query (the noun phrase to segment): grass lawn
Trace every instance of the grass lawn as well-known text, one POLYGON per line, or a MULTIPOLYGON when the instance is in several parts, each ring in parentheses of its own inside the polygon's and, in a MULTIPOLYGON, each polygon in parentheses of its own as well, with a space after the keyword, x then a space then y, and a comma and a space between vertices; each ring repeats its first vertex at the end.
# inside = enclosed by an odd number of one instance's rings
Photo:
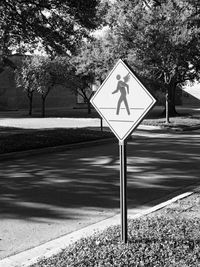
POLYGON ((81 128, 75 129, 62 129, 36 130, 27 130, 15 128, 5 127, 0 127, 0 154, 5 153, 41 148, 48 147, 65 145, 69 144, 78 143, 89 141, 91 141, 113 137, 113 134, 109 132, 103 132, 96 130, 96 131, 85 129, 86 128, 80 129, 81 128))
POLYGON ((143 124, 148 125, 160 126, 166 128, 171 128, 175 127, 185 129, 192 126, 200 126, 200 117, 191 116, 189 115, 185 116, 181 115, 182 116, 172 117, 170 119, 170 123, 166 123, 165 120, 165 118, 155 118, 145 119, 143 122, 143 124))
POLYGON ((166 124, 165 119, 165 114, 163 114, 163 110, 161 107, 157 107, 151 111, 143 121, 142 123, 146 125, 150 125, 161 126, 167 128, 179 127, 180 128, 187 128, 193 126, 200 126, 200 112, 198 108, 190 108, 192 109, 186 108, 188 109, 181 108, 177 108, 177 112, 178 112, 177 116, 171 117, 170 116, 169 121, 171 122, 166 124))
POLYGON ((200 206, 200 190, 198 189, 194 194, 184 199, 178 201, 156 212, 138 219, 129 221, 128 228, 128 244, 122 244, 120 240, 120 226, 111 227, 106 230, 91 237, 82 239, 61 252, 61 253, 50 258, 42 260, 33 266, 36 267, 80 267, 89 266, 93 267, 102 266, 110 267, 131 266, 148 266, 152 267, 159 266, 173 267, 200 266, 200 216, 199 212, 200 206))

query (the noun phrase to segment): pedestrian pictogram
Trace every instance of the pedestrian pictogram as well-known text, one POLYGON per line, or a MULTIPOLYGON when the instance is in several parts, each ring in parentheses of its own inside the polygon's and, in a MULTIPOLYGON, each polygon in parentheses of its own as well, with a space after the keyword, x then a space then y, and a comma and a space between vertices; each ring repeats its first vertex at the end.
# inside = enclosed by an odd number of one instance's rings
POLYGON ((129 94, 129 87, 127 83, 129 80, 129 73, 124 77, 124 81, 120 80, 121 78, 122 77, 118 74, 116 77, 117 80, 119 80, 117 86, 116 90, 113 92, 111 93, 114 94, 118 92, 119 90, 121 95, 118 101, 117 107, 117 111, 116 114, 119 115, 119 113, 122 102, 124 102, 125 107, 127 111, 128 115, 130 115, 130 111, 129 106, 128 104, 126 95, 129 94))
POLYGON ((156 101, 134 74, 122 60, 119 60, 103 83, 93 96, 91 102, 95 108, 106 122, 119 140, 125 140, 138 125, 151 108, 152 108, 156 101))

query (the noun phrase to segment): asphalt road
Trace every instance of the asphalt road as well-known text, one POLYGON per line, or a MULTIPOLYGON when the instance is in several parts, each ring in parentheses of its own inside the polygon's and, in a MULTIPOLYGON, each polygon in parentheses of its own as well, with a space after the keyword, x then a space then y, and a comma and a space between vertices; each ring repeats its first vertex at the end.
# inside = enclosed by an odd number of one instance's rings
MULTIPOLYGON (((1 174, 0 181, 0 259, 35 246, 113 215, 119 212, 119 157, 117 144, 106 144, 104 145, 92 146, 56 153, 33 156, 0 163, 1 174)), ((154 131, 150 132, 137 132, 129 142, 127 147, 128 159, 128 208, 137 210, 146 208, 159 203, 161 198, 167 198, 181 189, 199 181, 200 165, 200 140, 198 131, 187 133, 161 134, 154 131)))

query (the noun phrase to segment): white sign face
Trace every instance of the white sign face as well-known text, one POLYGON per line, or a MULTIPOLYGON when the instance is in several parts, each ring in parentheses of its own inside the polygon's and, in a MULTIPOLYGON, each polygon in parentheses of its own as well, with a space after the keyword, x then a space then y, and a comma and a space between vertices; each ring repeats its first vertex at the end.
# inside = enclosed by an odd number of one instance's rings
POLYGON ((93 96, 91 102, 94 107, 101 116, 106 121, 113 132, 120 141, 125 140, 138 125, 151 108, 152 108, 156 101, 153 97, 141 83, 137 78, 126 65, 122 60, 119 60, 103 83, 93 96))

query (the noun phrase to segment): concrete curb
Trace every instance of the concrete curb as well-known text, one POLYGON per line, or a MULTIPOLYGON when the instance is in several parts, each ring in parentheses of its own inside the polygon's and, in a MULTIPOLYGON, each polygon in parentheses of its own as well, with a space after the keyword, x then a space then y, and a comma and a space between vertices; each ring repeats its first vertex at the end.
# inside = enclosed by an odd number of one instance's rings
POLYGON ((67 150, 82 148, 90 146, 106 144, 107 143, 114 143, 118 141, 115 138, 111 137, 112 138, 98 139, 100 140, 89 141, 77 143, 72 144, 64 145, 49 147, 27 150, 23 151, 13 152, 8 153, 0 154, 0 161, 3 161, 8 160, 21 158, 35 155, 42 154, 52 153, 61 152, 67 150))
POLYGON ((130 219, 134 219, 139 218, 145 215, 147 215, 154 212, 159 210, 177 201, 178 200, 182 199, 189 196, 195 192, 187 192, 185 193, 184 193, 172 198, 172 199, 166 201, 154 206, 153 207, 146 210, 141 211, 134 215, 130 215, 129 218, 130 219))
MULTIPOLYGON (((117 215, 94 224, 64 236, 48 242, 44 244, 39 246, 12 256, 0 260, 0 267, 27 267, 35 263, 39 260, 43 258, 48 258, 60 252, 68 246, 73 243, 77 241, 81 238, 87 237, 104 230, 108 227, 120 224, 120 214, 117 215)), ((179 195, 152 207, 141 211, 135 214, 134 215, 135 210, 133 209, 128 212, 129 214, 128 219, 135 219, 151 213, 163 208, 172 203, 176 201, 192 195, 195 192, 191 191, 190 192, 186 192, 179 195)), ((187 187, 192 189, 192 186, 187 187)))

